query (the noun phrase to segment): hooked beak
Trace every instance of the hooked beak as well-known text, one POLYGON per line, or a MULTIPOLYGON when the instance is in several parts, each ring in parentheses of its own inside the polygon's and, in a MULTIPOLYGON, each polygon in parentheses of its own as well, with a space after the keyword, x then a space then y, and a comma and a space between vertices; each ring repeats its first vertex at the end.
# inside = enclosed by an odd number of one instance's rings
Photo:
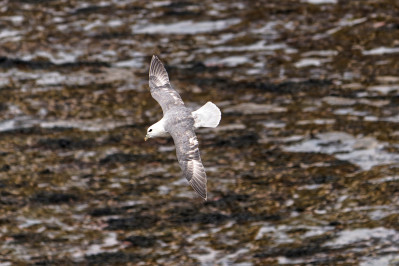
POLYGON ((149 136, 147 134, 144 139, 146 142, 149 138, 149 136))

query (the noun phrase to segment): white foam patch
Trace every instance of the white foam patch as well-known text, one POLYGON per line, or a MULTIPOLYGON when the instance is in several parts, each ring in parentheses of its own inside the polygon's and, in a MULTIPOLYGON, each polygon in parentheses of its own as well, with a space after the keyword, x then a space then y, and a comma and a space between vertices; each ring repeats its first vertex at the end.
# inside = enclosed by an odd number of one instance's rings
POLYGON ((39 51, 41 50, 34 52, 34 53, 21 56, 21 59, 24 60, 29 61, 34 60, 37 58, 46 58, 51 62, 55 64, 60 64, 76 62, 78 57, 82 55, 84 51, 77 49, 73 50, 67 51, 66 50, 58 51, 55 53, 51 53, 47 51, 39 51))
POLYGON ((354 19, 350 17, 345 17, 338 22, 338 26, 330 29, 325 32, 326 33, 315 34, 313 37, 314 40, 318 40, 329 36, 338 32, 346 27, 351 27, 362 23, 367 21, 367 19, 366 17, 355 19, 354 19))
POLYGON ((166 6, 171 4, 171 1, 158 1, 154 2, 150 2, 148 3, 149 7, 159 7, 166 6))
POLYGON ((201 265, 211 265, 211 263, 216 261, 217 257, 217 256, 220 252, 213 249, 209 247, 202 247, 201 254, 191 254, 191 257, 193 257, 197 259, 197 260, 201 262, 201 265))
POLYGON ((313 66, 319 66, 321 65, 326 61, 321 59, 315 58, 303 58, 294 64, 295 66, 295 67, 299 68, 313 66))
POLYGON ((141 68, 143 64, 142 65, 142 60, 135 59, 131 59, 131 60, 120 61, 115 63, 114 65, 115 67, 128 68, 141 68))
POLYGON ((302 0, 302 2, 313 4, 337 4, 337 0, 302 0))
POLYGON ((255 240, 259 240, 265 237, 272 238, 274 242, 280 244, 291 243, 296 241, 288 235, 290 231, 296 230, 300 230, 305 232, 299 238, 304 239, 324 234, 330 231, 334 231, 335 228, 332 226, 324 226, 292 225, 294 226, 288 225, 280 225, 276 226, 266 223, 259 229, 259 230, 256 236, 255 235, 255 240))
POLYGON ((174 23, 168 24, 149 24, 148 22, 140 25, 133 25, 132 30, 133 34, 140 34, 144 33, 151 34, 195 34, 199 33, 219 31, 224 29, 241 21, 240 19, 227 19, 225 20, 209 21, 195 22, 190 20, 186 21, 182 21, 174 23))
POLYGON ((399 53, 399 47, 390 48, 386 47, 380 47, 376 48, 369 50, 362 51, 362 54, 365 55, 381 55, 386 54, 399 53))
POLYGON ((0 33, 0 40, 3 39, 16 36, 20 34, 20 31, 11 30, 3 29, 0 33))
POLYGON ((286 265, 284 264, 296 265, 306 263, 310 263, 310 261, 303 259, 293 259, 282 256, 278 256, 277 259, 278 265, 286 265))
POLYGON ((89 23, 86 25, 85 25, 83 29, 85 30, 83 31, 89 31, 95 28, 101 27, 103 26, 103 22, 98 19, 93 22, 89 23))
POLYGON ((224 52, 242 52, 249 51, 247 52, 254 51, 270 51, 272 55, 274 53, 272 52, 279 50, 283 50, 288 54, 297 53, 297 50, 288 46, 287 44, 283 43, 275 43, 267 44, 266 40, 262 40, 255 43, 247 45, 241 46, 217 46, 213 48, 209 48, 201 49, 197 52, 203 53, 207 53, 224 52))
POLYGON ((289 23, 283 23, 281 21, 277 22, 278 21, 269 21, 259 28, 252 29, 251 31, 252 33, 261 35, 265 37, 266 35, 267 37, 267 39, 275 39, 278 35, 279 37, 279 31, 275 29, 278 27, 281 27, 288 28, 287 25, 288 24, 288 26, 293 26, 289 23))
POLYGON ((327 133, 322 133, 317 135, 315 139, 311 139, 292 145, 284 147, 283 150, 291 152, 312 152, 329 154, 333 154, 338 159, 348 161, 358 166, 363 170, 368 170, 375 166, 379 165, 390 164, 399 162, 399 154, 386 152, 385 147, 389 145, 378 141, 372 137, 356 137, 344 132, 329 132, 327 133))
POLYGON ((397 84, 393 85, 377 85, 368 87, 367 89, 371 91, 375 91, 380 93, 383 94, 387 94, 393 91, 399 91, 399 85, 397 84))
POLYGON ((392 265, 397 265, 399 262, 399 255, 388 254, 390 255, 386 255, 369 257, 364 258, 364 260, 358 265, 363 266, 373 266, 392 265))
POLYGON ((371 180, 370 183, 377 184, 388 182, 396 181, 399 180, 399 175, 395 175, 397 176, 389 176, 382 178, 371 180))
POLYGON ((32 127, 37 124, 38 120, 28 116, 19 116, 8 120, 4 120, 0 122, 0 132, 10 131, 13 130, 32 127))
POLYGON ((287 125, 286 124, 285 122, 273 121, 264 121, 266 122, 262 122, 258 123, 260 124, 266 128, 283 128, 287 125))
MULTIPOLYGON (((246 126, 244 124, 238 123, 234 124, 233 123, 226 125, 222 125, 217 127, 211 130, 216 132, 227 131, 233 131, 242 130, 246 129, 246 126)), ((201 131, 209 131, 209 129, 201 129, 201 131)))
POLYGON ((103 240, 104 241, 100 244, 93 244, 88 247, 86 251, 82 252, 84 254, 74 254, 74 257, 77 258, 81 257, 83 255, 94 255, 103 252, 114 252, 120 249, 121 245, 117 238, 117 233, 113 232, 108 232, 103 240))
POLYGON ((211 45, 220 45, 227 42, 228 41, 234 38, 237 35, 230 33, 224 33, 214 37, 217 37, 218 39, 211 40, 207 40, 207 43, 211 45))
POLYGON ((99 53, 89 55, 89 59, 95 61, 115 61, 117 58, 117 54, 115 51, 111 50, 106 50, 99 53))
POLYGON ((315 119, 311 120, 301 120, 297 122, 297 125, 307 125, 311 124, 320 125, 334 124, 335 123, 335 119, 315 119))
POLYGON ((339 233, 337 238, 325 244, 325 246, 335 246, 333 247, 349 245, 358 242, 367 242, 373 240, 369 245, 376 245, 376 242, 385 243, 397 243, 399 240, 399 234, 396 230, 380 227, 370 229, 368 228, 362 228, 351 230, 344 230, 339 233))
POLYGON ((93 120, 64 120, 50 121, 46 121, 40 122, 40 126, 43 128, 75 128, 79 129, 83 131, 89 131, 94 132, 101 131, 105 131, 114 129, 118 127, 130 124, 129 122, 104 121, 104 120, 95 119, 93 120))
POLYGON ((366 111, 357 111, 352 108, 343 108, 341 109, 337 109, 333 111, 334 114, 339 115, 348 115, 364 117, 365 116, 368 114, 366 111))
POLYGON ((238 240, 232 238, 234 235, 234 231, 231 227, 236 224, 233 222, 229 222, 224 225, 220 227, 203 230, 196 233, 187 237, 187 241, 191 244, 189 248, 188 246, 190 257, 197 259, 200 265, 230 265, 245 266, 249 266, 254 265, 250 262, 245 261, 245 257, 250 254, 251 251, 247 244, 241 245, 239 249, 235 250, 234 252, 228 253, 220 250, 216 250, 211 247, 212 246, 209 242, 209 237, 218 233, 224 230, 223 235, 227 238, 219 240, 227 245, 234 245, 238 244, 238 240), (241 260, 237 263, 237 259, 241 260))
POLYGON ((64 83, 66 79, 66 77, 57 72, 50 72, 46 73, 43 73, 43 74, 40 79, 37 79, 36 81, 36 85, 42 86, 47 85, 55 85, 64 83))
POLYGON ((347 98, 340 97, 328 96, 322 98, 322 101, 325 102, 330 105, 339 105, 350 106, 355 104, 356 102, 356 100, 347 98))
POLYGON ((274 226, 270 225, 263 225, 259 230, 256 236, 255 235, 255 240, 259 240, 263 238, 265 234, 269 236, 267 237, 272 237, 274 243, 282 244, 287 243, 292 243, 295 241, 285 232, 288 231, 289 226, 285 225, 274 226))
POLYGON ((24 20, 24 16, 20 16, 17 15, 13 16, 3 17, 4 20, 8 20, 15 24, 19 24, 23 22, 24 20))
POLYGON ((223 109, 224 113, 232 113, 253 114, 265 114, 277 112, 286 112, 287 108, 275 105, 269 104, 246 103, 241 103, 241 104, 236 105, 223 109))
POLYGON ((311 51, 303 53, 302 55, 305 57, 315 56, 330 57, 338 55, 338 51, 332 50, 314 50, 316 51, 311 51))
POLYGON ((380 76, 376 77, 376 79, 378 82, 385 83, 399 83, 399 77, 393 76, 380 76))
POLYGON ((231 56, 222 59, 214 63, 225 65, 231 67, 233 67, 247 63, 248 63, 252 62, 245 56, 231 56))
POLYGON ((306 185, 298 187, 298 190, 314 190, 318 189, 322 187, 322 185, 318 184, 313 184, 311 185, 306 185))
POLYGON ((399 123, 399 115, 395 115, 397 116, 392 116, 381 119, 383 121, 391 122, 395 123, 399 123))
POLYGON ((360 99, 358 102, 365 105, 368 105, 376 107, 382 107, 389 104, 391 102, 388 100, 374 100, 364 99, 360 99))

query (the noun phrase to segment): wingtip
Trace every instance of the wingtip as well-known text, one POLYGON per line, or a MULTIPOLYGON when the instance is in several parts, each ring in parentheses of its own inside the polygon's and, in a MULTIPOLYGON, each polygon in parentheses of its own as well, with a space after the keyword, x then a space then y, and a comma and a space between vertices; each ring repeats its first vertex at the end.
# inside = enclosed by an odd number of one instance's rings
POLYGON ((205 187, 205 192, 204 190, 203 194, 201 194, 197 191, 196 191, 199 196, 205 201, 207 201, 207 191, 205 187))
POLYGON ((203 200, 207 201, 207 192, 206 183, 204 186, 200 186, 197 181, 196 182, 193 178, 189 183, 194 190, 203 200))
POLYGON ((160 61, 156 55, 153 55, 150 63, 149 75, 151 76, 152 73, 154 68, 159 61, 160 61))
POLYGON ((152 58, 150 65, 149 74, 150 83, 151 85, 151 81, 155 86, 160 86, 164 85, 169 82, 169 78, 165 68, 161 61, 160 60, 156 55, 153 55, 152 58))
POLYGON ((160 59, 155 55, 153 55, 151 61, 150 66, 156 65, 159 64, 163 66, 163 65, 160 59))

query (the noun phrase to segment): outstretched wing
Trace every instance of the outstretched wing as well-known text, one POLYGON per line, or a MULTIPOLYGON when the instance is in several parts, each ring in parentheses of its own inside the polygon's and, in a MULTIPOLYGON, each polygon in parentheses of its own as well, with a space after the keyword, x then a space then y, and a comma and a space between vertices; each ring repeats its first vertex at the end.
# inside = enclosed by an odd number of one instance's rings
POLYGON ((189 182, 192 187, 203 199, 207 200, 207 178, 205 170, 203 165, 201 159, 198 146, 198 140, 193 130, 186 127, 181 124, 173 125, 173 129, 169 132, 173 138, 176 148, 176 152, 178 160, 184 176, 189 182))
POLYGON ((163 65, 159 59, 154 55, 152 58, 149 71, 149 81, 150 91, 152 96, 160 105, 162 109, 164 114, 173 106, 184 106, 184 103, 176 90, 174 90, 169 81, 168 73, 166 71, 163 65))

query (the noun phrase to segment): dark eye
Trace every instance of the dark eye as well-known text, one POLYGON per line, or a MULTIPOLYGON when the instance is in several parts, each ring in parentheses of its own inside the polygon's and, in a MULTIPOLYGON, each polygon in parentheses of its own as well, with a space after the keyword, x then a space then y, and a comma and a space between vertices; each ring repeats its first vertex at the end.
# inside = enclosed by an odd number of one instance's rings
POLYGON ((152 129, 149 129, 149 132, 152 132, 152 129))

